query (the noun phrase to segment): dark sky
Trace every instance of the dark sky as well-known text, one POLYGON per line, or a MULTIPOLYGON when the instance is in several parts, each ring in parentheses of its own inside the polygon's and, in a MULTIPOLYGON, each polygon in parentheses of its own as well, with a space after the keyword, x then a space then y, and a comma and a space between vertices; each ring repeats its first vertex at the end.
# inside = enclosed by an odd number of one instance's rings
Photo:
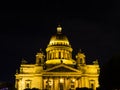
POLYGON ((12 5, 14 4, 9 4, 8 7, 3 9, 7 13, 0 13, 0 53, 1 51, 0 56, 1 61, 0 66, 0 81, 8 81, 13 82, 14 80, 14 75, 17 69, 19 68, 21 61, 22 58, 26 59, 29 63, 34 63, 35 61, 35 54, 40 50, 38 49, 42 48, 44 52, 49 42, 51 36, 56 33, 56 28, 59 23, 63 28, 63 33, 66 34, 72 46, 73 50, 73 58, 75 58, 75 55, 79 49, 82 49, 86 56, 87 62, 90 63, 94 60, 98 59, 100 63, 100 67, 101 66, 107 61, 115 54, 120 53, 120 45, 119 40, 120 42, 120 35, 119 37, 120 31, 119 32, 120 28, 119 29, 120 23, 119 24, 120 18, 119 6, 117 1, 106 1, 102 0, 104 1, 93 1, 85 2, 87 1, 75 2, 60 1, 50 2, 44 1, 38 4, 37 3, 33 5, 32 3, 23 5, 23 4, 18 5, 18 4, 12 5))

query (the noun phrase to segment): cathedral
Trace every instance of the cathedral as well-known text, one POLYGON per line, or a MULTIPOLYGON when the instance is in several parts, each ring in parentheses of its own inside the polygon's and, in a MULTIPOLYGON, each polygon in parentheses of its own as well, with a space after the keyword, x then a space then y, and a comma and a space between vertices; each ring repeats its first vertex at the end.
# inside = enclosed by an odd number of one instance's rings
POLYGON ((91 64, 86 64, 86 57, 84 53, 80 50, 75 57, 76 57, 75 61, 72 57, 72 53, 73 49, 67 37, 67 36, 62 33, 62 27, 59 25, 58 25, 56 34, 51 37, 46 49, 46 56, 40 48, 40 50, 37 54, 36 52, 36 59, 34 64, 29 64, 25 61, 27 60, 22 60, 22 62, 19 69, 16 73, 15 76, 15 88, 18 90, 23 90, 28 88, 33 89, 31 88, 36 88, 40 90, 76 90, 76 88, 82 88, 86 87, 87 88, 91 88, 94 90, 99 87, 99 81, 98 79, 100 71, 99 65, 97 60, 93 61, 93 63, 91 64))

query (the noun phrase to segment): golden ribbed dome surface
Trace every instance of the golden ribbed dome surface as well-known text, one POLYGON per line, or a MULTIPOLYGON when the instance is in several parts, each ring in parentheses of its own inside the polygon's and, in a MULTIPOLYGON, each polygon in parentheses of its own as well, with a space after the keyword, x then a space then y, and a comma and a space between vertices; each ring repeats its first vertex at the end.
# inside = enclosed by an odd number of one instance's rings
POLYGON ((55 45, 62 45, 69 46, 70 44, 68 39, 67 36, 61 33, 62 29, 59 25, 57 28, 57 34, 53 35, 51 38, 48 46, 55 45))
POLYGON ((52 36, 49 43, 50 47, 52 45, 68 45, 69 46, 70 45, 67 37, 64 35, 60 33, 60 35, 58 32, 57 34, 52 36))

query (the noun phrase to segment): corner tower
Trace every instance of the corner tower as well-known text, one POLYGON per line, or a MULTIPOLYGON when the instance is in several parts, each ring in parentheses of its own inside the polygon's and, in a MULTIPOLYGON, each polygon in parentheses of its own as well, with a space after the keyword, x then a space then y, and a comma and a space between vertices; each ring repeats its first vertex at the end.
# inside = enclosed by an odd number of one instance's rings
POLYGON ((57 28, 57 33, 51 37, 50 41, 46 49, 47 57, 46 58, 47 60, 45 64, 50 66, 53 65, 51 66, 55 65, 63 63, 63 64, 70 65, 72 66, 76 64, 76 60, 75 62, 72 58, 72 50, 74 49, 72 49, 68 39, 62 32, 62 28, 59 24, 57 28))

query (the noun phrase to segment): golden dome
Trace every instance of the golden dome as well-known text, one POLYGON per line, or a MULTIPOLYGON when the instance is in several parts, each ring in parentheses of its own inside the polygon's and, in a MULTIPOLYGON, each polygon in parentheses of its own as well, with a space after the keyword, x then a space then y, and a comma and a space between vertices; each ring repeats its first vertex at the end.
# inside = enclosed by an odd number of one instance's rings
POLYGON ((46 59, 47 57, 46 65, 49 65, 47 66, 52 65, 60 64, 61 63, 61 59, 62 60, 64 64, 71 65, 75 65, 76 63, 76 61, 72 59, 72 50, 74 49, 72 49, 68 39, 66 35, 62 34, 62 27, 58 26, 57 29, 57 33, 51 37, 50 41, 47 48, 46 49, 47 55, 46 59))
POLYGON ((65 35, 61 33, 62 29, 62 27, 58 26, 57 29, 57 34, 52 36, 51 38, 48 46, 60 45, 64 45, 67 46, 65 45, 70 46, 69 40, 68 39, 65 35))

